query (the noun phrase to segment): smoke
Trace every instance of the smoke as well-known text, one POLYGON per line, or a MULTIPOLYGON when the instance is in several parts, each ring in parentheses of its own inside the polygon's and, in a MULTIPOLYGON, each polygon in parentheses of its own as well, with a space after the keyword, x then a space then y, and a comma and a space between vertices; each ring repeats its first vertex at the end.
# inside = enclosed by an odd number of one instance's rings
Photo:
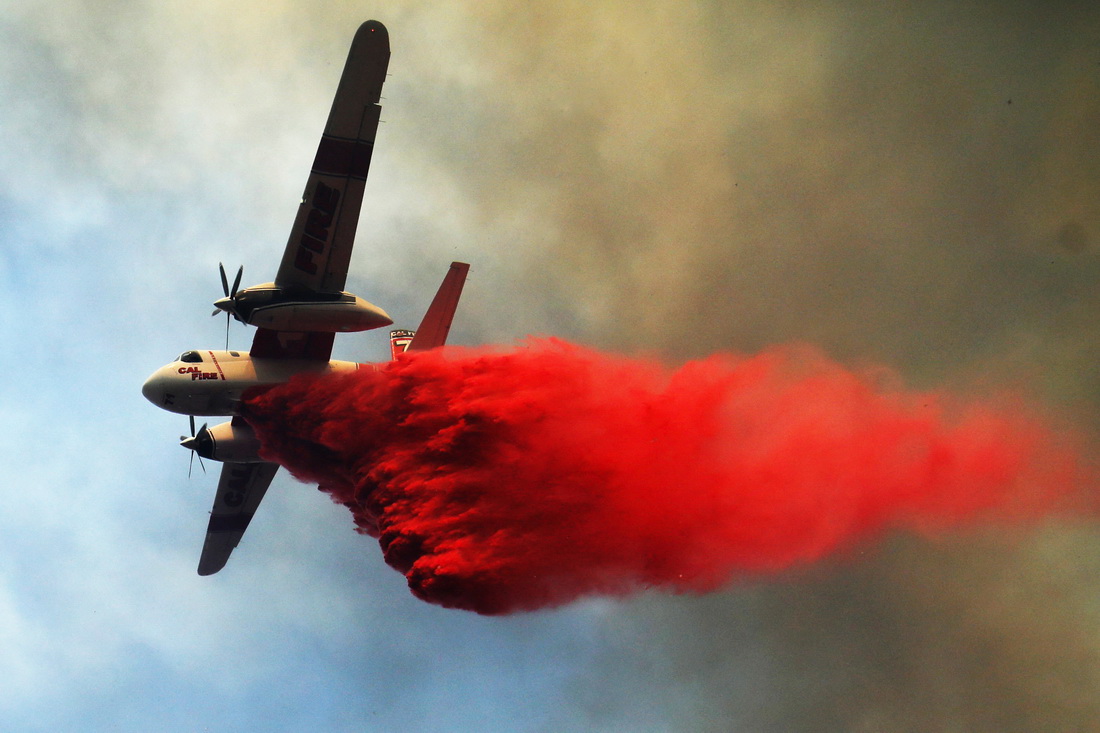
POLYGON ((963 404, 944 394, 906 392, 884 371, 851 372, 809 347, 778 347, 752 357, 718 355, 670 370, 656 362, 611 355, 554 340, 536 340, 511 350, 467 349, 409 353, 391 365, 346 375, 301 378, 248 399, 243 413, 262 439, 264 455, 319 486, 350 508, 361 531, 378 537, 387 563, 405 575, 413 592, 425 601, 491 614, 559 605, 587 595, 626 595, 648 587, 677 593, 713 591, 737 577, 771 572, 814 561, 899 527, 930 534, 978 520, 1025 521, 1079 504, 1083 473, 1071 440, 1010 400, 963 404))
MULTIPOLYGON (((832 355, 882 360, 919 385, 1026 378, 1030 390, 1100 427, 1100 289, 1100 80, 1097 51, 1100 10, 1094 3, 870 2, 605 2, 334 5, 321 15, 298 3, 93 3, 77 0, 56 4, 13 2, 4 33, 4 114, 14 144, 3 151, 11 176, 5 212, 39 212, 39 245, 5 248, 4 257, 39 264, 71 238, 80 264, 71 274, 52 266, 38 293, 88 289, 88 303, 102 302, 104 277, 89 277, 89 258, 100 252, 107 272, 118 272, 112 230, 147 282, 178 284, 181 270, 203 284, 229 250, 260 280, 284 241, 353 27, 369 16, 388 23, 394 50, 384 107, 385 130, 371 170, 370 226, 360 233, 350 289, 390 308, 408 292, 431 293, 440 263, 468 258, 478 272, 452 336, 474 344, 544 331, 616 348, 689 356, 797 339, 820 344, 832 355), (50 224, 74 228, 107 201, 132 203, 107 231, 57 237, 50 224)), ((577 654, 575 691, 553 697, 564 729, 728 730, 749 710, 748 730, 1085 730, 1100 718, 1100 549, 1095 528, 1052 525, 1010 548, 967 532, 948 541, 863 544, 867 558, 695 599, 652 594, 612 606, 591 640, 603 663, 593 667, 577 654)), ((144 288, 131 308, 150 335, 169 333, 144 288)), ((535 722, 544 711, 512 675, 503 687, 535 722)), ((435 678, 397 672, 393 683, 439 698, 435 678)), ((194 303, 177 294, 169 321, 183 327, 194 303)), ((71 333, 114 333, 97 323, 53 330, 72 346, 71 333)), ((552 619, 556 638, 568 638, 569 615, 552 619)), ((411 620, 401 638, 422 638, 411 620)), ((410 323, 424 305, 409 298, 410 323)), ((362 345, 336 346, 363 359, 362 345)), ((11 291, 33 302, 35 288, 11 291)))

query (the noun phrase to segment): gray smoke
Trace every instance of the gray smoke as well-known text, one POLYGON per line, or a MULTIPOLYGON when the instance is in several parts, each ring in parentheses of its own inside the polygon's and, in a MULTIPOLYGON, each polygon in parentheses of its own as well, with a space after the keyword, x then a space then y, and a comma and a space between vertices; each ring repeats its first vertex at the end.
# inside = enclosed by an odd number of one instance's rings
MULTIPOLYGON (((468 188, 473 231, 498 232, 513 270, 535 301, 569 303, 576 336, 604 346, 659 352, 674 360, 726 349, 750 351, 776 341, 809 340, 844 359, 889 363, 912 384, 978 388, 1015 383, 1088 427, 1100 423, 1097 332, 1100 218, 1100 12, 1083 5, 836 3, 810 10, 791 3, 609 3, 559 4, 528 14, 484 6, 462 31, 464 64, 445 83, 444 99, 463 111, 438 139, 438 151, 468 188)), ((599 730, 650 726, 672 730, 1085 730, 1100 719, 1096 533, 1089 526, 1054 526, 1006 537, 997 529, 934 541, 902 537, 832 565, 698 599, 655 596, 608 610, 604 623, 610 643, 598 667, 578 675, 574 713, 599 730)))

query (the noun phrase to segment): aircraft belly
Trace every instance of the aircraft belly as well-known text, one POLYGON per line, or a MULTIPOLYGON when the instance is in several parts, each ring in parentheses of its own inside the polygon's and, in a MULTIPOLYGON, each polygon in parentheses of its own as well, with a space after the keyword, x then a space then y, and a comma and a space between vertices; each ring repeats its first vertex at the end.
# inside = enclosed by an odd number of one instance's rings
POLYGON ((308 372, 323 373, 353 370, 359 368, 355 363, 342 361, 331 361, 323 363, 304 361, 271 360, 263 359, 252 359, 251 366, 253 371, 245 381, 249 381, 251 386, 262 384, 272 384, 285 382, 295 375, 308 372))
POLYGON ((236 409, 242 389, 237 385, 226 385, 224 382, 222 386, 214 385, 188 391, 183 394, 176 400, 175 411, 184 414, 199 416, 222 416, 235 414, 236 409))

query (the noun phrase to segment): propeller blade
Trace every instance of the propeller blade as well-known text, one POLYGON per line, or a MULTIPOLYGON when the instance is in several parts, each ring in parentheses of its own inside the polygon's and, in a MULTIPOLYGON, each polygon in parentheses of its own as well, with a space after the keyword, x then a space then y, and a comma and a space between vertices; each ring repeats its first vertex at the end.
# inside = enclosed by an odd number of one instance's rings
POLYGON ((226 349, 228 349, 229 331, 229 322, 230 316, 242 320, 237 313, 235 298, 243 275, 243 264, 239 268, 230 288, 223 263, 219 262, 219 274, 223 291, 224 297, 215 302, 215 309, 211 315, 215 316, 224 311, 227 317, 226 328, 226 349))
POLYGON ((231 289, 228 294, 230 298, 234 297, 237 292, 243 273, 243 265, 241 265, 235 278, 231 289))
MULTIPOLYGON (((186 436, 180 436, 181 446, 188 448, 191 452, 189 460, 188 475, 188 479, 191 478, 195 453, 194 446, 195 434, 195 422, 194 415, 189 415, 190 439, 186 436)), ((201 457, 200 464, 201 466, 201 457)))

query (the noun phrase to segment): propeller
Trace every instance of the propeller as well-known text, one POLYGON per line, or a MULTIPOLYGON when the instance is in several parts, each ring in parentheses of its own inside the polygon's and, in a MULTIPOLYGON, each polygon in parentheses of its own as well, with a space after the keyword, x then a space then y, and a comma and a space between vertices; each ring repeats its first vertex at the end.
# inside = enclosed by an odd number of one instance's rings
POLYGON ((221 312, 226 312, 226 349, 228 349, 229 326, 231 316, 239 321, 243 321, 237 311, 235 298, 243 273, 243 265, 239 267, 231 289, 229 285, 223 264, 219 262, 219 271, 224 297, 214 302, 215 309, 211 315, 216 316, 221 312))
MULTIPOLYGON (((191 436, 180 436, 180 445, 192 451, 189 462, 188 478, 190 478, 194 459, 197 449, 198 438, 196 437, 195 422, 194 415, 189 415, 190 430, 191 436)), ((199 462, 204 474, 206 473, 204 464, 200 455, 199 462)), ((207 430, 207 425, 205 422, 199 432, 200 434, 207 430)))

